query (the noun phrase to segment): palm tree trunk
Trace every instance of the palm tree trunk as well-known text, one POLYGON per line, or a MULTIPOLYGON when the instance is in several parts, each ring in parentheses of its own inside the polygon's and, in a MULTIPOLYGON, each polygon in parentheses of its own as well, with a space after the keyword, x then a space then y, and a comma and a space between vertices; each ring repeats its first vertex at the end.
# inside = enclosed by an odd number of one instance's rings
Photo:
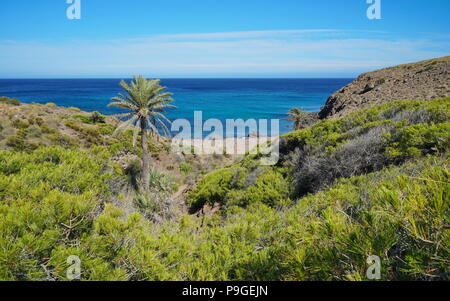
POLYGON ((141 119, 141 124, 142 144, 142 152, 143 172, 143 176, 142 174, 143 182, 143 187, 144 191, 148 192, 150 188, 149 181, 149 167, 150 169, 149 162, 148 146, 147 137, 147 132, 146 121, 145 119, 141 119))

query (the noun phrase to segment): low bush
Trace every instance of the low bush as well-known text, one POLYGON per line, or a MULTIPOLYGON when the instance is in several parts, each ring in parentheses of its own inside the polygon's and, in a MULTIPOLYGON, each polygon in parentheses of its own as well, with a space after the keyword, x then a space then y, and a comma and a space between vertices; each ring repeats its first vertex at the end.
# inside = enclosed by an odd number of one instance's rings
POLYGON ((156 168, 155 167, 151 167, 149 173, 150 186, 151 190, 153 190, 160 193, 172 193, 174 189, 175 184, 175 180, 171 175, 163 173, 156 168))
POLYGON ((27 152, 36 149, 39 145, 29 142, 27 138, 28 131, 25 129, 20 129, 15 135, 9 136, 6 139, 6 146, 7 146, 16 151, 23 152, 27 152))
POLYGON ((241 165, 237 165, 212 174, 204 178, 193 191, 189 194, 188 201, 191 207, 191 211, 195 211, 200 209, 206 204, 212 206, 218 203, 228 207, 237 206, 246 207, 253 203, 260 202, 269 206, 274 207, 285 204, 290 196, 290 185, 286 178, 279 170, 267 168, 263 169, 256 168, 252 169, 247 169, 241 165))
POLYGON ((295 190, 298 196, 316 192, 328 186, 338 179, 377 171, 391 164, 400 164, 413 158, 433 153, 442 152, 449 148, 450 140, 449 131, 450 107, 448 98, 426 102, 418 101, 401 101, 366 109, 334 121, 327 120, 319 123, 311 128, 286 135, 282 138, 283 142, 281 148, 284 153, 283 160, 290 163, 293 168, 295 190))
POLYGON ((216 172, 206 177, 198 184, 197 188, 191 191, 187 200, 191 208, 191 211, 197 211, 206 204, 214 205, 216 203, 223 203, 226 195, 230 191, 231 187, 231 182, 235 172, 231 169, 225 169, 218 172, 216 172))
POLYGON ((1 97, 0 98, 0 103, 3 103, 16 106, 18 106, 22 103, 17 99, 15 98, 11 98, 3 96, 1 97))
POLYGON ((89 114, 74 114, 73 117, 74 118, 78 119, 84 123, 89 124, 101 124, 105 123, 105 120, 106 116, 99 113, 99 112, 96 111, 89 114))
MULTIPOLYGON (((165 175, 154 169, 151 174, 153 191, 135 196, 132 201, 135 213, 111 205, 116 188, 110 186, 122 179, 122 172, 109 162, 110 156, 124 145, 119 137, 113 145, 70 150, 59 147, 42 147, 29 152, 0 151, 0 280, 67 280, 68 257, 75 254, 82 260, 82 280, 191 280, 270 281, 293 280, 365 280, 369 256, 375 255, 381 258, 381 280, 447 280, 449 273, 450 178, 448 152, 448 99, 426 102, 400 102, 367 109, 336 121, 325 121, 311 128, 286 135, 283 139, 294 142, 295 148, 286 143, 282 160, 278 166, 259 166, 255 156, 248 156, 241 162, 205 177, 189 195, 188 201, 193 210, 219 203, 223 209, 220 213, 209 216, 182 215, 179 219, 172 219, 176 205, 167 196, 170 184, 165 175), (321 186, 320 191, 289 201, 292 182, 298 188, 300 170, 306 174, 324 178, 321 182, 306 182, 303 191, 321 186), (319 174, 321 167, 333 175, 319 174), (311 160, 311 167, 305 168, 307 160, 311 160), (366 174, 355 176, 361 169, 366 174), (293 156, 295 164, 288 166, 293 156)), ((26 135, 26 130, 21 129, 17 135, 26 135)))
MULTIPOLYGON (((52 200, 41 204, 39 214, 24 208, 18 212, 19 202, 11 208, 0 205, 0 212, 9 218, 0 219, 0 229, 5 229, 0 254, 0 279, 47 279, 42 264, 55 280, 66 280, 68 255, 78 255, 83 262, 82 280, 264 280, 268 281, 293 280, 363 280, 368 266, 366 260, 372 254, 381 258, 382 280, 446 280, 448 273, 448 248, 449 234, 445 227, 449 221, 447 201, 450 193, 448 160, 432 157, 368 175, 340 180, 328 190, 301 199, 294 205, 277 210, 258 202, 250 205, 245 209, 237 207, 230 208, 224 215, 197 219, 191 216, 183 216, 179 222, 171 221, 156 225, 147 223, 139 214, 126 215, 119 209, 107 204, 101 215, 92 220, 93 204, 85 201, 80 203, 64 195, 64 203, 59 202, 62 196, 53 195, 52 200), (65 227, 53 228, 49 225, 66 224, 81 220, 85 221, 69 232, 65 227), (17 257, 25 251, 22 246, 28 246, 26 259, 17 262, 17 257), (67 206, 50 215, 46 210, 63 205, 67 206), (31 229, 24 226, 31 217, 37 223, 31 229), (42 223, 46 219, 52 223, 42 223), (76 248, 71 242, 76 241, 76 248)), ((152 215, 158 203, 147 200, 140 202, 152 215)))
POLYGON ((181 172, 186 175, 190 174, 193 170, 193 168, 191 164, 187 162, 182 162, 179 167, 181 172))
POLYGON ((100 145, 104 143, 104 139, 102 135, 99 130, 95 127, 91 126, 84 126, 82 125, 78 122, 72 119, 68 119, 65 123, 66 126, 74 130, 79 134, 82 139, 86 140, 87 144, 90 145, 100 145))
POLYGON ((28 120, 16 119, 12 121, 12 124, 15 128, 20 129, 25 129, 29 127, 30 125, 29 121, 28 120))

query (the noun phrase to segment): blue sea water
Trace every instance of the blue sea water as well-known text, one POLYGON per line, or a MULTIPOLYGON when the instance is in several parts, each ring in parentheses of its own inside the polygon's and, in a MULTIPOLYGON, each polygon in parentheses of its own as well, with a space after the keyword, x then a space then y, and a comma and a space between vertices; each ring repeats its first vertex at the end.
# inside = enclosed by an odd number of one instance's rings
MULTIPOLYGON (((286 112, 293 107, 299 107, 310 112, 319 111, 330 94, 348 84, 353 79, 162 79, 162 85, 168 86, 168 91, 174 93, 175 104, 178 108, 169 110, 168 117, 172 120, 183 118, 192 122, 194 115, 194 111, 203 111, 203 120, 214 118, 223 121, 227 119, 281 119, 286 117, 286 112)), ((26 103, 31 102, 42 103, 53 102, 60 106, 77 107, 86 111, 98 111, 104 114, 114 114, 120 112, 120 109, 106 107, 110 100, 120 92, 119 79, 0 79, 0 96, 15 97, 26 103)), ((291 131, 293 126, 287 121, 280 121, 280 128, 281 134, 291 131)))

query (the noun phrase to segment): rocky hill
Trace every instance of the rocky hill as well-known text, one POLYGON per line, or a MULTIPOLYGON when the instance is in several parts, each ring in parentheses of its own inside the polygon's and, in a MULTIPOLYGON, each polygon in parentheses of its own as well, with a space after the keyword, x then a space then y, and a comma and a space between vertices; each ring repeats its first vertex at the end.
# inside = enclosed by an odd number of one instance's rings
POLYGON ((450 56, 439 58, 415 63, 396 66, 362 74, 354 81, 330 96, 325 105, 319 113, 319 119, 335 119, 354 111, 371 106, 385 103, 396 100, 402 100, 406 99, 415 100, 419 99, 428 100, 440 97, 445 97, 450 96, 450 56))

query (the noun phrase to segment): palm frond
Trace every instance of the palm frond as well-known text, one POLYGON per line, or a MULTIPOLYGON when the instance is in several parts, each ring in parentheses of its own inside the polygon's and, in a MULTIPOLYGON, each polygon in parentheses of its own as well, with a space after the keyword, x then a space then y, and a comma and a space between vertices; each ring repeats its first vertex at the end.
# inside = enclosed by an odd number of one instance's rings
POLYGON ((109 105, 108 103, 108 107, 116 107, 129 110, 133 110, 134 111, 138 109, 138 107, 131 103, 121 100, 118 98, 112 98, 113 103, 112 101, 109 105))
POLYGON ((135 123, 139 120, 145 120, 148 130, 147 132, 152 135, 159 135, 159 131, 170 136, 170 132, 166 124, 171 124, 170 120, 165 115, 165 109, 172 108, 176 108, 176 106, 169 104, 174 101, 170 92, 163 92, 168 88, 159 84, 160 80, 156 79, 152 80, 148 80, 142 76, 134 76, 132 81, 128 83, 122 80, 119 84, 125 92, 119 94, 115 97, 111 99, 112 101, 109 106, 121 108, 132 112, 114 115, 121 118, 132 117, 124 122, 115 130, 120 131, 133 126, 133 144, 135 144, 139 131, 140 125, 135 123))
POLYGON ((140 116, 136 115, 134 116, 128 120, 119 125, 116 129, 113 134, 113 136, 120 132, 122 132, 135 124, 133 123, 136 122, 140 116))
POLYGON ((133 113, 129 112, 131 113, 125 113, 110 115, 113 117, 120 118, 118 119, 128 117, 132 116, 133 113))
POLYGON ((164 122, 160 119, 156 118, 156 121, 160 126, 162 130, 165 135, 170 136, 171 134, 170 130, 168 128, 164 122))

